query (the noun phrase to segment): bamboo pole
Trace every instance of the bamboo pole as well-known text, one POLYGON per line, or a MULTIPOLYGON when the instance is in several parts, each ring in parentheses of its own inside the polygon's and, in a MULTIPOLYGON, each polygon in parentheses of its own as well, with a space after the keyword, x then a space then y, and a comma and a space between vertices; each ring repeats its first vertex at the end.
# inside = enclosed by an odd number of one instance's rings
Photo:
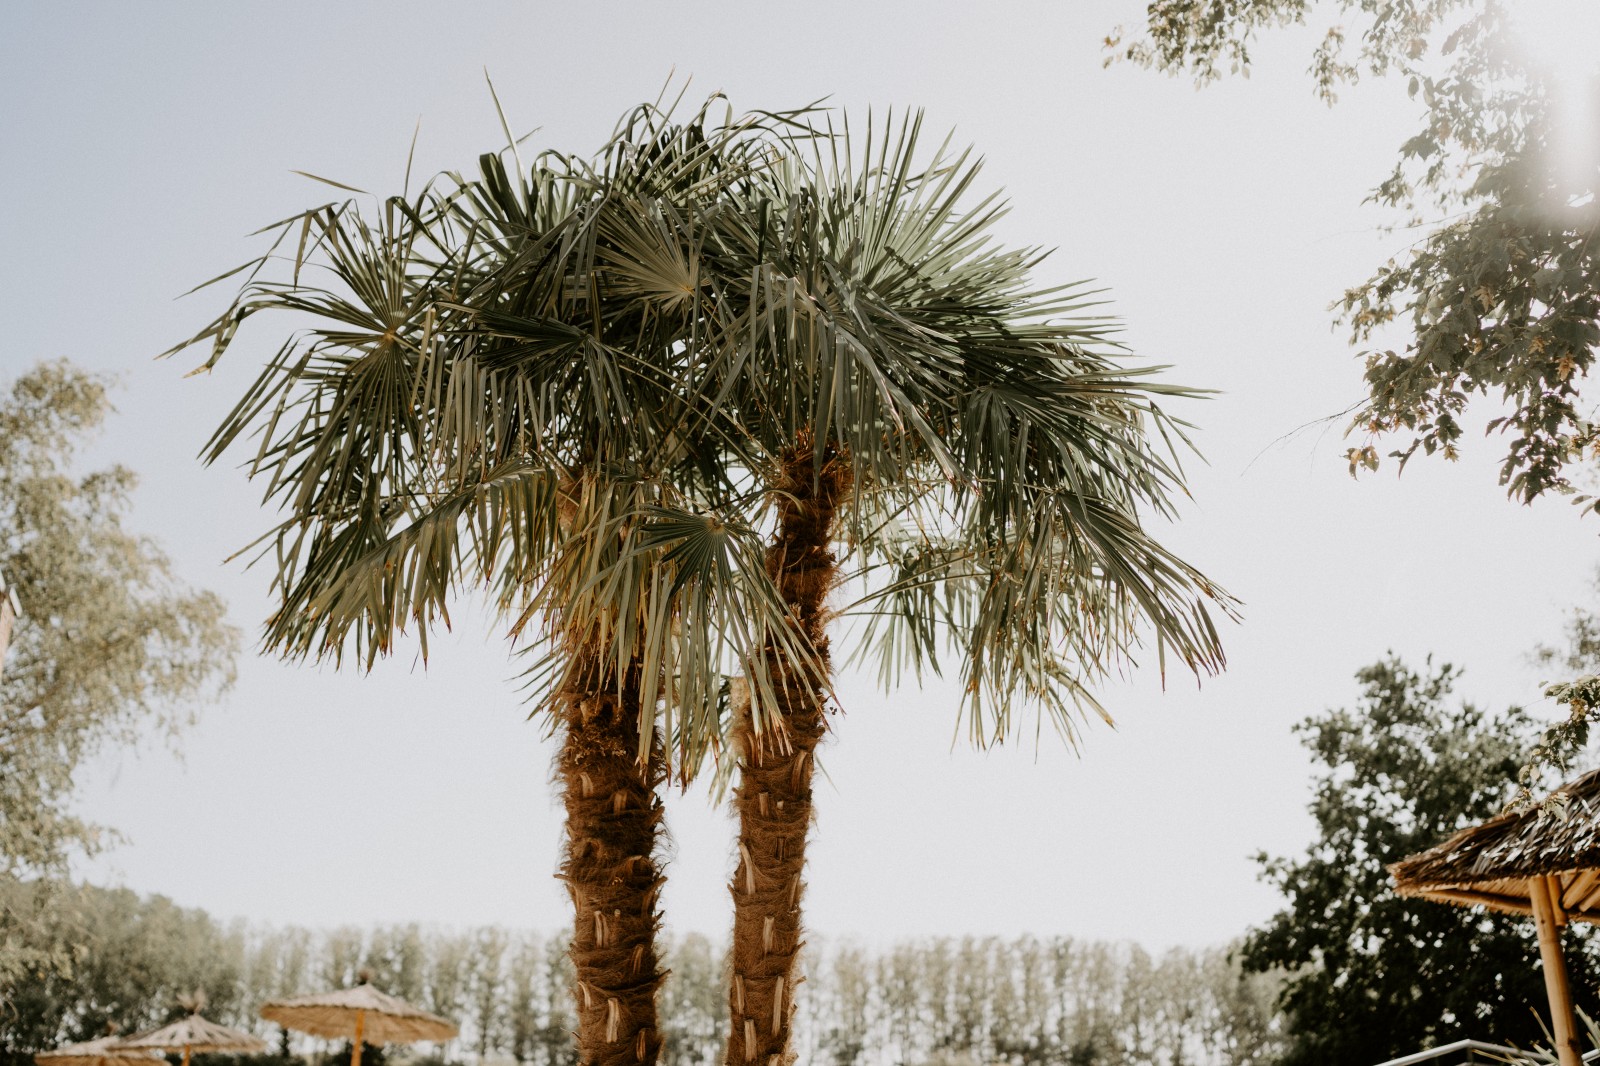
POLYGON ((1560 923, 1556 901, 1560 897, 1555 877, 1535 876, 1528 879, 1531 900, 1539 942, 1543 972, 1550 1006, 1553 1033, 1560 1066, 1582 1066, 1581 1054, 1577 1048, 1575 1019, 1567 973, 1564 963, 1560 941, 1560 923))
POLYGON ((182 1066, 190 1066, 191 1050, 191 1046, 186 1043, 183 1047, 182 1066))
MULTIPOLYGON (((362 1049, 365 1010, 357 1010, 356 1017, 355 1033, 353 1044, 351 1066, 360 1066, 362 1049)), ((1564 1062, 1561 1066, 1573 1066, 1564 1062)))

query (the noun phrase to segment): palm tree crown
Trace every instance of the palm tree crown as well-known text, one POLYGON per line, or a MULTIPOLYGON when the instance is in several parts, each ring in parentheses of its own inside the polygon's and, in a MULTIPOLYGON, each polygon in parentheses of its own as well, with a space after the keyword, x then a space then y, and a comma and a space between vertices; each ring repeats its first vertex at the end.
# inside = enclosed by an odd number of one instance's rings
MULTIPOLYGON (((712 101, 684 122, 665 109, 640 108, 591 162, 548 153, 508 171, 500 154, 482 157, 478 178, 442 174, 415 196, 386 199, 370 218, 354 202, 323 206, 280 225, 223 316, 189 342, 211 342, 214 362, 230 345, 241 322, 261 310, 292 310, 310 324, 290 338, 218 432, 207 451, 213 460, 252 430, 260 431, 252 470, 287 514, 269 539, 279 568, 268 643, 292 655, 340 655, 352 642, 364 662, 391 649, 396 631, 430 629, 462 583, 484 583, 514 629, 543 649, 534 679, 553 723, 566 731, 568 816, 590 833, 569 852, 568 871, 620 847, 587 809, 594 775, 586 751, 625 756, 639 766, 637 794, 624 795, 622 764, 608 765, 619 808, 637 812, 628 846, 648 853, 657 818, 653 793, 668 758, 686 781, 710 754, 737 757, 744 893, 735 885, 734 1060, 786 1054, 812 758, 831 674, 827 629, 836 612, 862 617, 856 656, 876 660, 885 683, 959 659, 969 735, 980 744, 1004 739, 1033 704, 1070 740, 1083 709, 1101 712, 1089 688, 1147 639, 1199 673, 1224 663, 1211 612, 1233 602, 1145 529, 1183 490, 1184 426, 1158 403, 1196 394, 1126 366, 1084 284, 1038 289, 1031 279, 1043 255, 993 239, 1004 205, 996 196, 969 202, 980 164, 945 143, 923 160, 917 116, 869 125, 864 139, 814 111, 716 118, 712 101), (842 585, 852 599, 840 612, 829 605, 842 585)), ((629 974, 597 917, 585 1061, 655 1049, 638 997, 654 994, 654 962, 629 974)), ((660 882, 653 868, 627 867, 625 880, 648 901, 660 882)))

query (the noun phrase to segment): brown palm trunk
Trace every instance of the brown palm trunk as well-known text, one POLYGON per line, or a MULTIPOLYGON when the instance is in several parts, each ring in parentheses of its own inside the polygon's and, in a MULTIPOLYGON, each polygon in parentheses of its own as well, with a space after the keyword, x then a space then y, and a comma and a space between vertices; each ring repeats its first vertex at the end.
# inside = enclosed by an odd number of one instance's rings
POLYGON ((819 471, 808 434, 803 436, 784 458, 778 489, 778 530, 765 562, 797 625, 816 651, 816 664, 795 664, 772 645, 764 649, 777 700, 774 722, 758 734, 747 714, 735 724, 735 739, 741 756, 740 781, 734 799, 739 825, 738 863, 731 887, 734 903, 730 983, 730 1029, 725 1055, 728 1066, 788 1066, 801 928, 804 854, 811 819, 814 752, 826 729, 823 710, 831 664, 825 632, 825 600, 837 577, 836 561, 830 549, 833 521, 851 483, 848 465, 829 449, 819 471))
POLYGON ((661 1045, 655 999, 662 977, 654 944, 659 923, 656 904, 663 879, 655 855, 662 814, 658 789, 666 777, 660 737, 653 737, 648 761, 642 766, 637 756, 643 718, 636 670, 619 683, 614 668, 604 655, 582 652, 563 695, 564 741, 558 760, 567 817, 567 842, 561 872, 574 904, 575 924, 570 953, 575 971, 580 1066, 635 1066, 656 1063, 661 1045))

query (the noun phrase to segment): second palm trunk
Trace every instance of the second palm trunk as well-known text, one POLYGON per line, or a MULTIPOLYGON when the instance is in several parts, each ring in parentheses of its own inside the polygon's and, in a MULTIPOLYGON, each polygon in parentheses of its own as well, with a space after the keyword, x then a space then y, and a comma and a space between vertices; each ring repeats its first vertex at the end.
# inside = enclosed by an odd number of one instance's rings
POLYGON ((558 763, 567 814, 567 846, 561 873, 574 903, 575 923, 571 951, 577 987, 579 1066, 653 1066, 661 1046, 656 1013, 656 993, 662 977, 654 944, 659 923, 656 902, 663 879, 654 854, 663 812, 658 791, 665 775, 660 739, 652 736, 647 760, 638 757, 641 728, 650 728, 641 708, 636 668, 620 679, 604 654, 582 655, 563 693, 564 740, 558 763))
POLYGON ((738 861, 733 881, 734 921, 730 965, 730 1024, 725 1059, 729 1066, 786 1066, 793 1058, 789 1050, 800 939, 805 848, 812 815, 814 752, 825 731, 824 705, 830 668, 824 603, 838 576, 831 543, 835 515, 852 485, 849 466, 829 448, 819 464, 811 441, 804 436, 784 457, 775 494, 778 504, 778 530, 765 563, 794 621, 814 653, 811 662, 796 662, 772 642, 764 650, 777 704, 759 732, 747 713, 734 726, 741 762, 735 801, 739 829, 738 861))

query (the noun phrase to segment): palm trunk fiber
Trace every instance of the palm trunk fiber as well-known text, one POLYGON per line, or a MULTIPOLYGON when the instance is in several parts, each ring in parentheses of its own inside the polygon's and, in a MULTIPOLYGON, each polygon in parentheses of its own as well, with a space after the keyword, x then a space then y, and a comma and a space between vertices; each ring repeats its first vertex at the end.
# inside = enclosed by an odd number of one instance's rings
POLYGON ((784 457, 778 489, 778 530, 765 563, 796 623, 815 650, 816 664, 795 664, 771 644, 764 650, 778 703, 772 720, 758 735, 747 713, 734 725, 740 760, 740 781, 734 799, 739 831, 739 859, 732 884, 734 925, 730 955, 730 1029, 725 1055, 727 1066, 787 1066, 795 1058, 789 1049, 801 930, 804 853, 811 820, 814 752, 825 731, 824 702, 831 665, 825 631, 825 600, 837 577, 836 561, 830 549, 834 519, 851 483, 849 466, 830 449, 818 469, 808 434, 784 457))
POLYGON ((575 925, 570 953, 575 972, 580 1066, 654 1066, 660 1050, 656 1000, 661 978, 655 943, 659 922, 656 904, 664 880, 656 861, 656 846, 663 815, 658 789, 666 777, 660 737, 652 737, 649 760, 642 764, 637 756, 643 717, 636 669, 619 681, 611 663, 603 654, 582 654, 561 699, 566 734, 558 762, 566 809, 567 841, 561 872, 575 907, 575 925))

